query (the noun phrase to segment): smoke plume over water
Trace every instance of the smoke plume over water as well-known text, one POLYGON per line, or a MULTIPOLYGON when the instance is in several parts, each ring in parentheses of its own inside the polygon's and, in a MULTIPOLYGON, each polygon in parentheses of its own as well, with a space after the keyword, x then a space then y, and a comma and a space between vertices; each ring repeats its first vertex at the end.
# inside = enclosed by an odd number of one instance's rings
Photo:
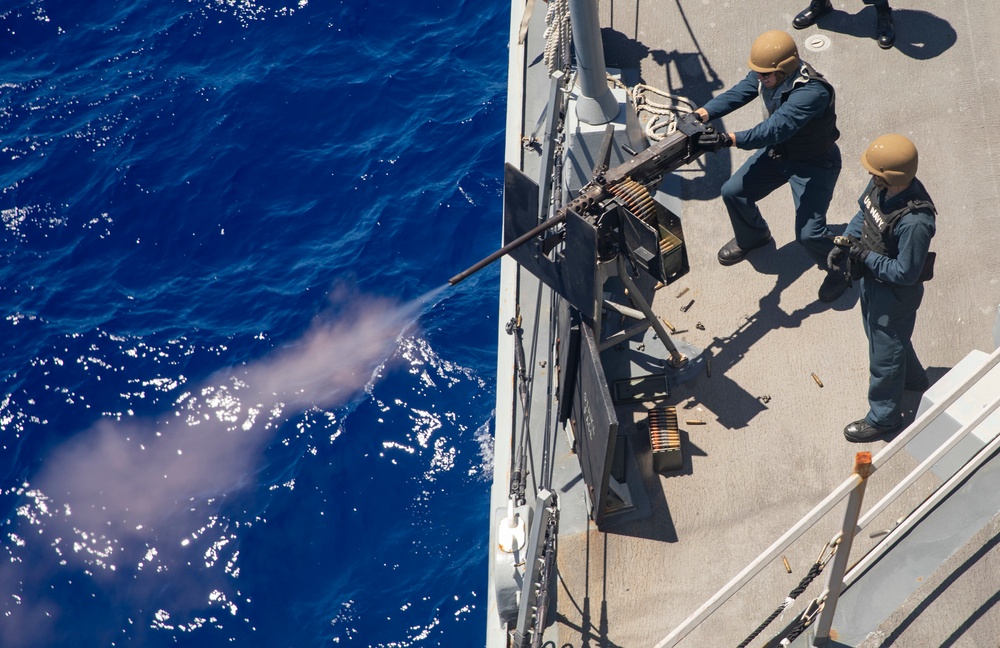
MULTIPOLYGON (((247 483, 277 427, 297 412, 341 406, 359 393, 397 352, 400 338, 417 319, 422 306, 434 293, 404 306, 388 300, 355 297, 337 304, 340 315, 331 320, 318 319, 301 338, 250 364, 222 370, 179 396, 171 410, 157 420, 101 421, 55 449, 35 476, 16 493, 25 502, 18 510, 18 524, 7 523, 11 539, 23 548, 0 573, 0 591, 14 598, 1 604, 8 617, 0 625, 0 646, 27 646, 49 632, 60 612, 46 601, 45 589, 57 574, 84 572, 105 597, 151 598, 157 584, 141 577, 144 570, 171 569, 185 559, 170 555, 188 543, 176 539, 193 525, 213 524, 213 505, 221 497, 252 485, 247 483)), ((175 586, 174 605, 204 606, 205 595, 175 586)))

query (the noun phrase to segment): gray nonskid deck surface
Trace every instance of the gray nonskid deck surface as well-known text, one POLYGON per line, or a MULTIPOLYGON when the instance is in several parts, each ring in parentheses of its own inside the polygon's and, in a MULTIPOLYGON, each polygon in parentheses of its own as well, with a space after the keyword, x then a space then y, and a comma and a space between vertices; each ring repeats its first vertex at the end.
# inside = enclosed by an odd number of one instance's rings
POLYGON ((941 568, 880 625, 859 647, 864 648, 887 648, 891 646, 908 646, 979 647, 996 645, 1000 624, 996 608, 1000 594, 997 565, 1000 561, 1000 517, 995 516, 968 544, 942 564, 941 568))
MULTIPOLYGON (((884 442, 858 446, 843 439, 843 425, 866 414, 867 352, 855 289, 828 306, 815 299, 822 276, 793 241, 791 194, 785 187, 760 203, 776 241, 734 267, 720 267, 714 255, 732 235, 718 189, 750 152, 725 150, 680 173, 684 228, 691 273, 659 292, 653 308, 680 331, 680 337, 712 352, 712 377, 701 376, 673 394, 684 436, 685 470, 671 476, 652 474, 641 427, 633 427, 653 516, 602 534, 594 530, 560 539, 558 646, 653 646, 849 475, 855 452, 883 448, 884 442), (687 418, 705 421, 706 425, 685 425, 687 418)), ((762 31, 785 28, 798 41, 802 56, 835 83, 844 167, 827 219, 833 226, 845 224, 857 210, 856 198, 869 179, 857 160, 869 142, 882 133, 899 132, 914 140, 921 152, 919 175, 939 207, 936 278, 928 285, 914 336, 916 351, 936 379, 973 349, 993 350, 991 334, 1000 294, 996 245, 1000 135, 993 112, 1000 101, 997 68, 1000 24, 992 4, 975 1, 894 2, 898 46, 882 52, 873 40, 874 10, 857 0, 836 0, 834 12, 806 31, 791 30, 791 19, 807 2, 744 3, 703 0, 632 0, 599 3, 609 66, 639 70, 643 83, 690 97, 698 106, 745 75, 750 42, 762 31), (807 37, 827 36, 830 46, 816 53, 804 48, 807 37)), ((791 575, 779 560, 681 646, 737 645, 795 586, 840 522, 832 518, 787 552, 791 575)), ((970 625, 924 623, 940 606, 912 602, 920 621, 904 610, 896 646, 940 645, 942 626, 951 645, 979 645, 970 637, 985 627, 1000 633, 994 583, 980 587, 965 578, 941 613, 978 612, 970 625), (921 634, 934 626, 939 634, 921 634)), ((903 452, 872 478, 866 498, 875 502, 913 462, 903 452)), ((762 118, 756 102, 721 122, 730 131, 751 127, 762 118)), ((910 506, 936 484, 928 476, 908 499, 910 506)), ((996 571, 995 550, 968 551, 996 571)), ((994 535, 987 529, 978 540, 992 547, 994 535)), ((900 514, 895 509, 884 516, 886 527, 900 514)), ((915 411, 915 395, 906 404, 915 411)))

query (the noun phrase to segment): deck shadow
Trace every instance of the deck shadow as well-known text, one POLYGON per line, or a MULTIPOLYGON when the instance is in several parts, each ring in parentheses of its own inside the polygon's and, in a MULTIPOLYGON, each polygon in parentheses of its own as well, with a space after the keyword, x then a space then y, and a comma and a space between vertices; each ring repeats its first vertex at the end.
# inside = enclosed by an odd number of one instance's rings
POLYGON ((682 466, 675 470, 660 472, 654 471, 648 431, 638 426, 629 433, 631 444, 639 470, 642 486, 649 505, 649 515, 639 518, 625 519, 618 523, 613 517, 607 518, 601 530, 606 534, 633 537, 668 543, 675 543, 679 540, 661 480, 686 476, 693 474, 693 456, 705 457, 707 453, 691 441, 688 432, 683 429, 679 430, 682 466))
MULTIPOLYGON (((885 437, 886 441, 891 441, 900 433, 913 423, 916 418, 917 414, 924 392, 917 392, 905 390, 903 394, 900 405, 903 426, 899 432, 888 437, 885 437)), ((926 371, 929 383, 932 386, 951 369, 944 367, 927 367, 926 371)))
MULTIPOLYGON (((555 622, 579 633, 579 648, 625 648, 610 641, 608 634, 610 627, 607 608, 607 561, 608 535, 591 530, 585 533, 584 562, 586 566, 586 575, 583 587, 583 599, 578 604, 572 596, 570 586, 559 573, 560 596, 567 596, 580 615, 579 625, 575 623, 564 614, 555 614, 555 622), (600 536, 602 546, 601 550, 600 609, 598 624, 594 626, 592 613, 593 601, 590 572, 593 551, 592 540, 600 536)), ((563 648, 575 648, 576 644, 570 642, 562 644, 563 648)), ((555 648, 555 644, 547 642, 544 648, 555 648)))
POLYGON ((699 402, 717 414, 719 423, 729 429, 739 429, 747 426, 755 416, 766 409, 760 394, 754 395, 726 376, 727 372, 744 358, 748 352, 770 332, 781 328, 798 328, 808 317, 830 310, 852 310, 859 299, 858 289, 852 288, 833 302, 827 303, 816 300, 788 314, 779 307, 782 292, 814 266, 796 243, 789 243, 776 250, 772 243, 750 254, 747 261, 761 274, 775 275, 777 279, 771 290, 759 299, 757 311, 747 317, 737 329, 726 337, 716 337, 704 350, 712 355, 712 376, 698 378, 696 397, 699 402))
MULTIPOLYGON (((622 81, 630 86, 646 82, 641 73, 641 63, 648 58, 664 69, 666 80, 665 91, 672 95, 685 98, 697 108, 710 100, 715 92, 724 88, 723 82, 698 44, 692 31, 691 36, 695 43, 696 50, 692 52, 670 51, 650 48, 640 41, 612 28, 601 28, 602 38, 608 67, 622 69, 622 81)), ((728 149, 717 153, 704 155, 678 172, 684 197, 693 200, 711 200, 719 196, 721 186, 731 174, 732 158, 728 149), (685 177, 690 172, 698 173, 693 177, 685 177)))
MULTIPOLYGON (((895 48, 905 55, 916 60, 927 60, 939 56, 952 47, 957 41, 957 34, 948 21, 926 11, 918 10, 892 8, 892 15, 896 33, 895 48)), ((876 10, 872 7, 863 7, 856 15, 836 10, 818 19, 817 24, 821 32, 826 31, 872 40, 872 47, 879 48, 875 42, 876 10)))

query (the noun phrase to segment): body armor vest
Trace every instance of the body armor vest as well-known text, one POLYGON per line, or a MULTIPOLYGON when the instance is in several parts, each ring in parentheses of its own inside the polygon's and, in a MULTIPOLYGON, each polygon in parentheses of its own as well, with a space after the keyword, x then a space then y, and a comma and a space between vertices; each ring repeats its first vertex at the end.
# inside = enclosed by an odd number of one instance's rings
POLYGON ((914 179, 912 185, 915 190, 914 195, 901 207, 889 213, 884 213, 879 206, 878 194, 880 189, 873 184, 863 199, 864 215, 861 237, 862 246, 871 251, 895 259, 898 254, 898 240, 895 234, 895 227, 902 217, 914 211, 929 211, 932 218, 936 217, 936 210, 928 193, 919 180, 914 179))
POLYGON ((835 89, 821 74, 813 69, 808 63, 802 62, 790 89, 782 93, 782 103, 787 100, 788 95, 798 87, 804 85, 810 81, 816 81, 822 83, 830 93, 830 101, 825 111, 808 122, 794 135, 786 141, 772 147, 775 152, 792 160, 800 161, 812 159, 823 156, 837 140, 840 134, 836 124, 835 99, 835 89))

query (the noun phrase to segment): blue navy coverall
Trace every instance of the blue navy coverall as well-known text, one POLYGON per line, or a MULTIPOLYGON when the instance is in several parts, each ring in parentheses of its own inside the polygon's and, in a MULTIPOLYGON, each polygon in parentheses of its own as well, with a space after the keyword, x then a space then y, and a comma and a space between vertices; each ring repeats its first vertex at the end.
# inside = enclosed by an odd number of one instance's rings
POLYGON ((712 120, 724 116, 761 96, 769 117, 753 128, 735 133, 735 144, 740 150, 760 149, 746 161, 722 187, 721 194, 732 224, 737 244, 744 249, 754 246, 770 233, 756 203, 787 182, 792 191, 795 208, 795 228, 797 239, 818 266, 825 268, 827 255, 832 247, 826 224, 826 215, 841 168, 840 150, 835 144, 816 152, 816 156, 806 160, 795 160, 775 154, 811 120, 825 113, 831 102, 831 93, 824 83, 814 79, 800 85, 792 85, 798 75, 791 75, 775 88, 769 89, 760 85, 755 72, 751 72, 740 82, 702 106, 712 120))
MULTIPOLYGON (((914 352, 911 341, 917 311, 924 293, 923 284, 918 281, 928 253, 930 242, 936 230, 934 214, 928 209, 917 208, 900 219, 893 231, 898 251, 895 258, 872 252, 864 259, 865 271, 860 283, 863 324, 869 343, 870 382, 868 395, 870 410, 866 417, 867 422, 876 427, 897 427, 901 421, 900 403, 904 387, 926 383, 926 372, 914 352)), ((917 179, 911 186, 896 196, 886 199, 884 189, 878 192, 879 208, 883 213, 890 213, 905 206, 922 188, 917 179)), ((870 183, 859 201, 860 210, 850 223, 844 234, 860 238, 866 210, 862 200, 874 186, 870 183)))

